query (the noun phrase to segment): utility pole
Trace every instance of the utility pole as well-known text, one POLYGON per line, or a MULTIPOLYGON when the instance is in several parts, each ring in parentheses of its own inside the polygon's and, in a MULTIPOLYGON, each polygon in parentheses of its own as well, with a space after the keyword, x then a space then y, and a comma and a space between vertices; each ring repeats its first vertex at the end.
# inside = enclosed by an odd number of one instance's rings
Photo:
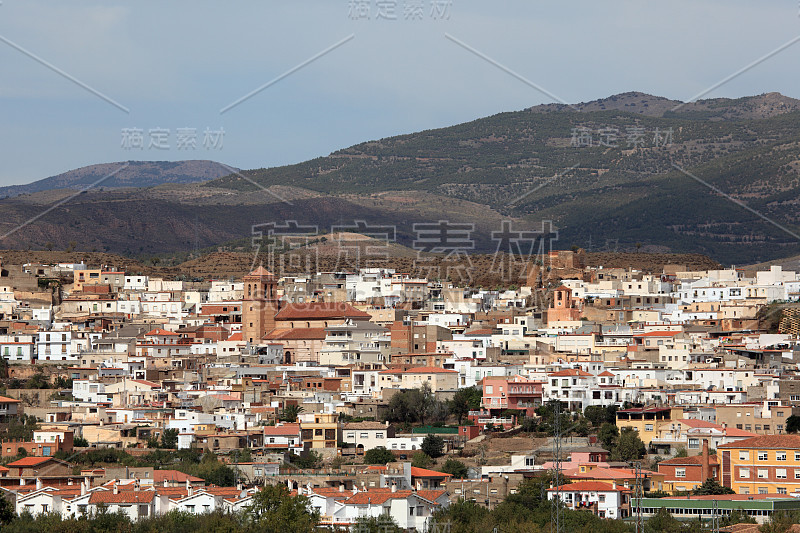
POLYGON ((560 401, 556 400, 552 403, 553 417, 553 440, 554 462, 553 466, 554 482, 554 495, 551 506, 551 520, 550 529, 551 533, 562 533, 561 524, 561 508, 562 504, 561 497, 562 465, 561 448, 561 434, 560 401))
POLYGON ((719 504, 718 500, 714 499, 712 503, 711 529, 713 533, 720 533, 720 521, 719 504))
POLYGON ((641 501, 643 497, 643 478, 641 461, 637 461, 633 463, 635 471, 634 498, 635 502, 633 509, 635 528, 636 533, 643 533, 644 529, 644 522, 642 514, 642 503, 641 501))

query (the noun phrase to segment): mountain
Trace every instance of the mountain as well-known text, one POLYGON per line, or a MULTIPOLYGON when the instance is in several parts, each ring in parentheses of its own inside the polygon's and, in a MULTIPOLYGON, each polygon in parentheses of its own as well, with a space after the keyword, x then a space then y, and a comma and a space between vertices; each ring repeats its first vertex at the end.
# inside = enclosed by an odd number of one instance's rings
MULTIPOLYGON (((600 251, 613 248, 705 253, 724 263, 754 262, 799 253, 797 208, 800 198, 800 101, 774 93, 737 99, 715 99, 686 104, 640 93, 628 93, 572 107, 561 105, 539 106, 516 112, 504 113, 456 126, 367 142, 301 164, 245 172, 249 179, 264 186, 290 184, 329 194, 367 195, 400 191, 413 198, 412 191, 483 204, 508 217, 516 217, 534 225, 550 220, 558 229, 560 247, 579 246, 600 251)), ((210 182, 205 186, 243 191, 254 189, 253 184, 233 174, 210 182)))
POLYGON ((73 240, 83 248, 133 255, 184 251, 213 246, 244 253, 253 245, 254 225, 288 220, 313 228, 320 237, 332 231, 360 231, 355 221, 378 225, 394 225, 398 243, 412 247, 418 235, 416 223, 446 221, 475 223, 471 237, 477 252, 494 252, 500 242, 492 239, 505 219, 513 221, 514 228, 539 229, 552 223, 554 248, 582 247, 592 252, 700 253, 726 264, 749 264, 800 254, 800 101, 774 93, 735 99, 708 99, 686 104, 660 97, 633 92, 572 106, 553 104, 500 114, 449 127, 366 142, 295 165, 244 171, 199 183, 177 183, 100 191, 94 188, 72 199, 66 190, 46 191, 0 200, 0 246, 18 249, 52 247, 63 250, 73 240), (45 214, 20 230, 10 231, 43 210, 45 214))
POLYGON ((133 161, 92 165, 68 171, 61 174, 23 185, 0 187, 0 197, 9 197, 56 189, 83 189, 96 183, 99 188, 149 187, 169 183, 192 183, 210 180, 232 173, 230 168, 212 161, 201 160, 170 162, 133 161), (125 168, 115 173, 120 167, 126 164, 125 168))

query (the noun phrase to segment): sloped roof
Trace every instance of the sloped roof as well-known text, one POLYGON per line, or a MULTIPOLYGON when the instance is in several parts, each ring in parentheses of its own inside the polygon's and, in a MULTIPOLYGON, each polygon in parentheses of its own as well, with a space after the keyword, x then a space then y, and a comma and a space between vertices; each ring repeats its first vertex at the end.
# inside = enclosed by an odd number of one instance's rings
POLYGON ((370 314, 356 309, 350 304, 342 302, 311 302, 302 304, 289 304, 278 312, 275 316, 276 320, 301 320, 305 319, 309 320, 328 319, 355 318, 371 318, 370 314))
POLYGON ((6 467, 27 467, 34 466, 53 460, 53 457, 26 457, 7 464, 6 467))
MULTIPOLYGON (((573 483, 562 485, 558 488, 562 491, 574 491, 605 492, 611 492, 615 491, 620 492, 627 490, 623 487, 619 486, 614 490, 613 484, 609 483, 594 481, 578 481, 573 483)), ((548 491, 555 491, 557 488, 549 488, 548 491)))
POLYGON ((266 334, 262 339, 271 340, 323 340, 326 338, 327 334, 324 328, 299 328, 287 329, 275 329, 266 334))
POLYGON ((452 477, 452 474, 445 473, 422 468, 411 466, 411 477, 435 477, 442 478, 452 477))
POLYGON ((137 491, 121 491, 116 494, 110 490, 104 491, 96 491, 92 493, 89 499, 89 504, 105 503, 106 504, 127 504, 150 503, 154 498, 155 492, 151 490, 137 491))
POLYGON ((800 450, 800 435, 764 435, 742 440, 734 443, 730 443, 718 446, 718 448, 758 448, 787 449, 800 450))

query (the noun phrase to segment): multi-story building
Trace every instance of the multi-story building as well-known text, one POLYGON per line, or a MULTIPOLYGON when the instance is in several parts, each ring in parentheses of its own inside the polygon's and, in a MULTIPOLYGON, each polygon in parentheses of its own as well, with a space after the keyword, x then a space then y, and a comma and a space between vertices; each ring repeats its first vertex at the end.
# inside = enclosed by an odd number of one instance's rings
POLYGON ((738 494, 790 494, 800 497, 800 435, 764 435, 720 446, 717 453, 721 455, 723 485, 731 488, 738 494))

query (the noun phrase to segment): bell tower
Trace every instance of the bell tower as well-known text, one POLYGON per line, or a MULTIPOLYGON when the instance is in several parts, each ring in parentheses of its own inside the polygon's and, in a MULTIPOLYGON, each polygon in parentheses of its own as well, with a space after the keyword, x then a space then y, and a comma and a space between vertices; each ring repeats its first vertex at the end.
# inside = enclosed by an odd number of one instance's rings
POLYGON ((274 275, 260 265, 256 270, 243 277, 244 289, 242 320, 242 326, 243 340, 257 345, 264 335, 275 328, 275 316, 280 307, 280 303, 277 292, 277 281, 274 275))

